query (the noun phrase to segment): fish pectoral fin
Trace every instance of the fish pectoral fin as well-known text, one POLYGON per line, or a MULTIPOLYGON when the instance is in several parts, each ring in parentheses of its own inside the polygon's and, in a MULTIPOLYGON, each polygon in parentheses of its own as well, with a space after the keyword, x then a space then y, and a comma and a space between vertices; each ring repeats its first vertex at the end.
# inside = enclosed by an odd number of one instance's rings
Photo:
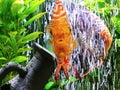
POLYGON ((63 66, 63 70, 65 75, 67 79, 69 78, 68 71, 68 65, 63 65, 62 68, 63 66))
POLYGON ((78 71, 75 67, 70 64, 69 63, 69 68, 70 66, 75 73, 76 77, 77 78, 81 78, 81 76, 80 76, 78 71))
POLYGON ((58 82, 59 76, 58 78, 59 74, 59 73, 61 69, 62 65, 60 64, 58 64, 58 65, 55 72, 55 79, 57 84, 58 82))

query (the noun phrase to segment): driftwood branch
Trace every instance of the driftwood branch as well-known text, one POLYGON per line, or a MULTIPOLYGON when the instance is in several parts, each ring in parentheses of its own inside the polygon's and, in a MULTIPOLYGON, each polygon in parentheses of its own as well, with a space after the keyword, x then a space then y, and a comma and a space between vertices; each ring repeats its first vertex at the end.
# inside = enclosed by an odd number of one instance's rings
MULTIPOLYGON (((45 85, 48 81, 48 80, 51 76, 53 73, 55 68, 55 64, 54 62, 55 58, 53 54, 52 54, 44 48, 36 43, 34 45, 34 49, 36 53, 27 65, 26 65, 25 69, 26 70, 22 69, 24 71, 21 71, 19 75, 21 76, 17 76, 16 77, 9 81, 10 87, 11 89, 9 90, 43 90, 45 85), (27 75, 26 73, 27 70, 27 75), (22 77, 21 74, 23 75, 22 77), (23 74, 21 73, 25 73, 23 74)), ((2 77, 1 81, 3 79, 2 77)))

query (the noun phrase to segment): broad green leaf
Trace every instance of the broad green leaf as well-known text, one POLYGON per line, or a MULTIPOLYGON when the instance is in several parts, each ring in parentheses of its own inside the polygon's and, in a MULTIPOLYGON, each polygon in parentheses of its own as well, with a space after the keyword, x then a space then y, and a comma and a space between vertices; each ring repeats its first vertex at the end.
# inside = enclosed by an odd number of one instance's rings
POLYGON ((9 39, 9 37, 3 34, 0 34, 0 38, 1 40, 5 40, 9 39))
POLYGON ((33 0, 24 0, 25 5, 28 5, 30 2, 31 1, 33 0))
POLYGON ((24 4, 24 0, 15 0, 13 3, 13 5, 16 4, 24 4))
POLYGON ((99 69, 95 68, 90 72, 89 76, 90 76, 93 77, 91 76, 98 77, 98 70, 99 69))
POLYGON ((16 31, 12 32, 9 33, 10 37, 10 44, 13 50, 13 53, 16 54, 17 54, 18 47, 17 43, 16 36, 18 32, 16 31))
POLYGON ((3 43, 6 44, 10 44, 10 38, 7 36, 3 34, 2 36, 0 33, 0 40, 5 42, 3 43))
MULTIPOLYGON (((0 27, 1 27, 3 23, 1 17, 0 18, 0 27)), ((1 10, 0 12, 1 14, 1 10)))
MULTIPOLYGON (((120 15, 119 13, 116 17, 120 22, 120 15)), ((120 9, 119 8, 119 10, 120 10, 120 9)))
POLYGON ((24 36, 26 35, 27 31, 26 30, 28 29, 24 28, 21 28, 18 32, 17 37, 16 35, 17 43, 18 47, 19 47, 21 42, 22 42, 24 36))
POLYGON ((41 32, 34 32, 32 33, 27 35, 23 38, 23 42, 26 42, 34 40, 37 38, 38 38, 39 35, 43 33, 41 32))
POLYGON ((99 9, 102 8, 106 7, 105 6, 105 3, 103 2, 98 2, 99 9))
MULTIPOLYGON (((3 57, 2 49, 1 51, 0 49, 0 57, 3 57)), ((0 45, 1 45, 1 44, 0 43, 0 45)), ((1 46, 0 48, 1 49, 1 46)))
POLYGON ((22 0, 15 0, 12 4, 11 9, 11 13, 12 11, 13 16, 17 15, 19 10, 23 8, 21 7, 24 7, 24 1, 22 0))
POLYGON ((17 56, 10 61, 18 63, 24 62, 29 59, 25 56, 17 56))
POLYGON ((43 16, 46 12, 42 12, 44 13, 40 13, 34 16, 26 22, 24 26, 26 26, 33 22, 34 20, 38 19, 43 16))
POLYGON ((30 4, 30 8, 31 12, 33 12, 37 10, 39 6, 40 5, 46 0, 32 0, 30 4))
POLYGON ((4 61, 8 60, 4 57, 0 57, 0 62, 1 60, 4 61))
POLYGON ((113 16, 111 19, 116 29, 116 30, 120 35, 120 24, 119 26, 120 22, 120 15, 115 16, 117 17, 113 16))
POLYGON ((54 86, 56 85, 56 82, 51 81, 47 83, 45 87, 45 90, 49 90, 54 86))
POLYGON ((24 33, 27 29, 23 27, 23 29, 22 27, 19 31, 19 35, 20 34, 24 33))
POLYGON ((16 31, 11 32, 9 33, 10 37, 16 37, 16 36, 18 32, 16 31))
POLYGON ((11 9, 10 11, 11 6, 14 1, 15 0, 2 0, 0 7, 1 11, 2 20, 6 22, 10 22, 12 20, 11 9), (2 8, 2 9, 1 10, 1 8, 2 8), (9 17, 8 18, 8 16, 9 16, 9 17))
POLYGON ((31 48, 21 47, 23 48, 19 48, 17 52, 18 54, 24 52, 32 50, 32 48, 31 48))
POLYGON ((36 11, 38 9, 39 5, 40 5, 46 0, 32 0, 29 5, 26 6, 26 8, 20 16, 19 14, 19 19, 22 20, 24 19, 32 13, 36 11))
POLYGON ((120 39, 116 39, 118 40, 116 41, 119 48, 120 46, 120 39))
POLYGON ((74 77, 70 76, 69 78, 69 82, 73 82, 77 80, 79 80, 74 77))
POLYGON ((62 87, 68 83, 70 81, 66 79, 65 80, 61 80, 60 82, 60 86, 62 86, 62 87))
POLYGON ((74 82, 78 80, 79 79, 77 79, 74 77, 70 76, 68 80, 66 80, 66 79, 60 82, 60 86, 63 86, 67 84, 68 83, 74 82))

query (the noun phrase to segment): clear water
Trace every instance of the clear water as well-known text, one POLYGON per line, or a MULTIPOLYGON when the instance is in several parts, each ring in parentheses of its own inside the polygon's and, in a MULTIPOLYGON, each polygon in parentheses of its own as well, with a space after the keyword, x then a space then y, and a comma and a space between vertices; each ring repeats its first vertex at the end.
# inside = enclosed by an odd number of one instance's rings
MULTIPOLYGON (((84 31, 80 30, 79 27, 75 26, 77 27, 73 26, 76 24, 79 24, 79 16, 77 19, 75 18, 79 10, 80 10, 79 7, 77 6, 75 6, 74 11, 75 9, 74 13, 70 13, 70 10, 67 8, 71 7, 70 2, 78 3, 83 5, 84 4, 84 0, 62 0, 62 1, 64 4, 67 11, 71 27, 71 28, 75 29, 73 32, 73 36, 75 40, 78 40, 78 46, 73 52, 70 63, 79 71, 80 75, 83 75, 86 71, 90 69, 92 70, 91 73, 84 78, 80 80, 76 80, 73 82, 69 82, 68 80, 67 84, 59 86, 59 89, 62 90, 116 90, 115 85, 116 84, 115 81, 118 80, 120 81, 118 78, 118 73, 116 69, 116 60, 114 54, 110 51, 113 49, 117 51, 116 47, 116 43, 113 43, 113 44, 108 54, 106 55, 103 41, 99 35, 96 35, 97 32, 99 32, 99 29, 93 28, 97 31, 92 30, 88 30, 88 29, 92 27, 92 22, 87 22, 90 24, 86 27, 88 28, 80 27, 85 29, 87 31, 84 31), (100 56, 102 51, 105 51, 103 52, 106 58, 104 61, 104 63, 100 66, 96 68, 94 68, 94 66, 99 64, 101 60, 102 59, 99 59, 100 56), (96 42, 100 44, 95 44, 96 42)), ((46 0, 45 7, 46 5, 46 11, 50 13, 46 14, 48 15, 48 21, 52 20, 51 19, 52 12, 54 5, 54 1, 56 0, 46 0)), ((60 76, 60 80, 65 81, 65 76, 63 72, 61 70, 60 76)), ((104 23, 108 22, 108 19, 104 17, 104 13, 101 17, 104 23)), ((75 72, 70 69, 70 75, 75 76, 75 72)), ((96 2, 95 8, 96 6, 96 12, 93 13, 95 13, 99 16, 100 16, 97 12, 98 7, 96 2)), ((114 28, 115 27, 111 28, 112 36, 114 35, 114 28)), ((45 39, 44 39, 46 42, 49 38, 49 36, 45 35, 45 39)), ((50 48, 50 44, 46 44, 46 48, 50 48)), ((83 14, 83 19, 85 19, 85 21, 88 21, 88 18, 87 20, 83 14)), ((46 22, 45 24, 45 28, 46 27, 49 22, 46 22)), ((115 11, 114 14, 117 14, 117 11, 115 11)), ((111 2, 112 4, 114 0, 111 0, 111 2)), ((84 10, 84 8, 80 9, 82 10, 84 10)), ((109 24, 111 24, 110 22, 109 24)), ((109 26, 108 24, 107 26, 109 26)))

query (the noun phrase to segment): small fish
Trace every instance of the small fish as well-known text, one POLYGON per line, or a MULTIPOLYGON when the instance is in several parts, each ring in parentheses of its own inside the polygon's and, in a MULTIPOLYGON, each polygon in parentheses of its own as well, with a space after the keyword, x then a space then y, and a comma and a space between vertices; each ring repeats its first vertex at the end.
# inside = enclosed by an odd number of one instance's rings
POLYGON ((63 6, 61 1, 60 0, 56 0, 54 9, 52 15, 52 19, 50 23, 47 27, 47 33, 48 31, 51 35, 52 41, 51 39, 52 43, 52 46, 55 54, 57 58, 58 65, 56 69, 55 76, 57 82, 58 80, 58 75, 61 69, 62 68, 67 78, 69 77, 68 74, 68 68, 70 67, 75 71, 76 75, 76 77, 79 77, 79 74, 75 67, 74 67, 71 65, 69 63, 72 52, 75 48, 76 47, 76 43, 73 38, 69 23, 68 24, 67 16, 66 12, 63 6))

